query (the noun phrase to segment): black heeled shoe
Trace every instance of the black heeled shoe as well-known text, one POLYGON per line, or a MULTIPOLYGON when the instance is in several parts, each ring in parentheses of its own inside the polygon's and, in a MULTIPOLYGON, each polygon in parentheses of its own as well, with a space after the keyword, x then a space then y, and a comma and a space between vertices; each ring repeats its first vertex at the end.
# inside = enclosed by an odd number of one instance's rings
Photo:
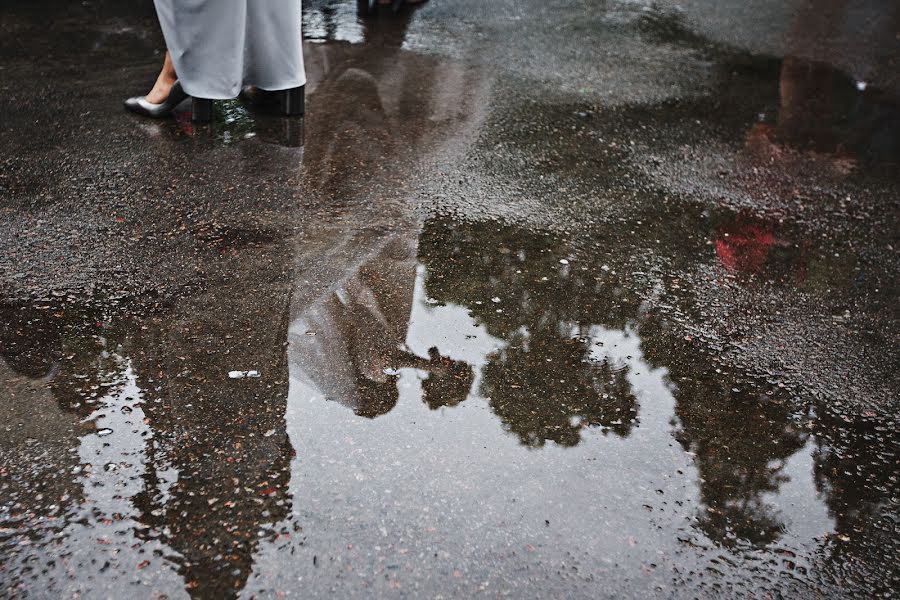
POLYGON ((197 123, 208 123, 212 121, 213 111, 213 100, 201 98, 192 97, 192 122, 197 123))
POLYGON ((241 91, 240 98, 249 106, 258 110, 283 116, 303 116, 305 112, 305 86, 301 86, 284 90, 274 91, 268 91, 249 86, 241 91))
POLYGON ((124 101, 124 106, 128 110, 141 115, 153 118, 164 118, 170 116, 177 105, 184 101, 188 96, 181 86, 180 82, 176 81, 173 85, 166 100, 161 103, 152 103, 146 100, 146 96, 137 96, 129 98, 124 101))
POLYGON ((279 107, 282 115, 287 116, 303 116, 305 113, 305 86, 298 87, 289 89, 278 92, 280 97, 279 107))

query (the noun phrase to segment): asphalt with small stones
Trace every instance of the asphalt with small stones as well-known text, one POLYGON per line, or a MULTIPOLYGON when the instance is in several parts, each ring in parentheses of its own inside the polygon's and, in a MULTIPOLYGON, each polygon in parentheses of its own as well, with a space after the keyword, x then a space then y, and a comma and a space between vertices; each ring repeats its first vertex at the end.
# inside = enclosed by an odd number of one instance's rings
POLYGON ((900 133, 896 43, 900 12, 884 3, 494 1, 433 0, 417 10, 360 19, 352 1, 304 2, 307 116, 288 120, 236 101, 220 103, 212 126, 194 126, 185 111, 166 121, 145 121, 121 110, 120 99, 148 87, 164 48, 152 7, 103 2, 13 2, 0 18, 0 352, 0 589, 9 597, 473 597, 686 597, 755 596, 894 597, 897 588, 898 228, 900 133))

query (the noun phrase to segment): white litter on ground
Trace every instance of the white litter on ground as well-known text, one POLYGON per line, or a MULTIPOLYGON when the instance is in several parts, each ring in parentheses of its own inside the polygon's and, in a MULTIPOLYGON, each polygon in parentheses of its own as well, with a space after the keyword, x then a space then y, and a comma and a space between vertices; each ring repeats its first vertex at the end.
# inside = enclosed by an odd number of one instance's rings
POLYGON ((228 374, 229 378, 233 379, 252 378, 256 378, 260 377, 260 372, 255 370, 243 371, 239 371, 230 371, 228 374))

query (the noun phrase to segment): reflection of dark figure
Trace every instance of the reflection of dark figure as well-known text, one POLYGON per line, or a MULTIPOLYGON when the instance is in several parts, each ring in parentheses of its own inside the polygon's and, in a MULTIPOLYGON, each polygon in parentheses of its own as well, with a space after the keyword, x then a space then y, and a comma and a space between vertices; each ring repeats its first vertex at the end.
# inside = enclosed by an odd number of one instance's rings
MULTIPOLYGON (((308 190, 322 212, 353 213, 353 221, 366 222, 366 228, 352 228, 333 218, 325 225, 314 223, 306 229, 298 260, 302 282, 295 291, 291 343, 292 375, 329 399, 344 403, 360 416, 373 418, 391 411, 400 396, 397 384, 400 369, 416 369, 428 373, 423 385, 425 403, 432 407, 458 404, 466 397, 473 377, 470 366, 442 357, 433 348, 427 357, 414 355, 405 345, 415 286, 418 222, 406 212, 403 182, 406 166, 415 163, 417 149, 451 130, 457 117, 438 111, 439 103, 447 101, 438 85, 443 75, 438 69, 458 69, 434 64, 428 59, 400 51, 410 17, 404 10, 395 19, 366 22, 366 44, 358 46, 336 43, 317 45, 308 51, 309 113, 304 171, 308 190)), ((327 7, 321 10, 327 32, 332 11, 327 7)), ((466 98, 453 97, 453 106, 465 107, 466 98)))
MULTIPOLYGON (((258 265, 269 262, 247 255, 251 268, 221 261, 222 269, 235 268, 245 274, 233 284, 211 284, 206 293, 173 303, 144 319, 112 318, 64 306, 43 310, 0 309, 8 316, 0 330, 9 359, 30 378, 40 376, 39 385, 7 386, 3 413, 25 402, 35 431, 22 433, 40 441, 41 459, 25 454, 21 460, 2 460, 10 474, 22 473, 23 494, 46 494, 46 502, 28 502, 28 513, 40 518, 47 506, 54 518, 61 515, 52 505, 60 503, 65 511, 83 501, 83 477, 76 474, 78 436, 93 433, 89 423, 77 423, 102 405, 97 400, 118 394, 114 384, 123 365, 105 356, 109 351, 128 359, 144 398, 139 405, 151 434, 142 448, 144 490, 129 499, 136 510, 137 536, 159 541, 173 551, 170 558, 193 597, 235 597, 249 576, 260 530, 285 518, 290 507, 285 501, 292 450, 285 431, 284 416, 287 388, 285 303, 289 285, 258 265), (248 364, 264 373, 260 379, 230 381, 226 374, 236 364, 248 364), (33 417, 35 413, 52 421, 52 425, 33 417), (164 481, 164 472, 174 473, 174 480, 164 481), (276 327, 259 328, 258 323, 276 323, 276 327), (268 302, 255 302, 257 293, 265 296, 268 302)), ((4 500, 17 496, 18 490, 4 488, 4 500)), ((264 252, 271 258, 278 254, 271 247, 264 252)), ((0 443, 0 456, 8 450, 0 443)))
POLYGON ((39 542, 47 529, 61 531, 67 524, 60 516, 68 513, 84 501, 81 484, 70 475, 79 465, 79 456, 71 450, 78 445, 77 436, 85 433, 83 419, 93 411, 90 403, 98 395, 102 346, 89 333, 97 317, 78 313, 62 305, 42 305, 46 310, 0 302, 0 420, 7 428, 0 436, 0 529, 16 531, 14 535, 3 534, 0 538, 0 571, 7 567, 6 592, 11 593, 21 585, 23 592, 35 584, 24 581, 13 565, 29 548, 20 541, 28 537, 34 543, 39 542))
POLYGON ((215 202, 193 204, 189 210, 177 204, 173 210, 191 231, 192 252, 171 252, 154 271, 190 273, 192 286, 161 301, 151 314, 125 337, 124 351, 132 360, 140 387, 146 391, 142 408, 153 437, 144 448, 151 466, 144 475, 144 490, 133 499, 139 521, 148 527, 138 533, 172 548, 172 560, 192 597, 237 597, 252 572, 255 551, 260 541, 275 535, 271 525, 287 520, 291 507, 288 486, 293 452, 285 426, 288 380, 286 344, 289 306, 293 281, 293 239, 287 224, 295 220, 299 190, 282 176, 299 170, 301 153, 245 139, 233 152, 212 146, 203 160, 216 164, 215 177, 203 177, 196 190, 196 147, 178 143, 178 137, 160 137, 157 159, 167 177, 176 177, 184 197, 215 198, 215 202), (250 202, 240 190, 247 180, 245 170, 265 168, 276 174, 271 191, 250 202), (260 378, 229 379, 229 371, 259 370, 260 378))
POLYGON ((284 423, 288 381, 285 347, 287 284, 247 264, 236 284, 219 286, 179 306, 159 320, 137 340, 143 352, 135 367, 147 376, 142 387, 155 390, 142 408, 155 435, 147 451, 155 467, 145 474, 145 490, 134 499, 142 522, 150 527, 147 531, 183 557, 175 562, 192 597, 234 598, 245 584, 253 568, 253 556, 262 530, 267 537, 276 534, 268 527, 286 518, 290 508, 287 494, 293 452, 284 423), (236 365, 251 365, 263 375, 258 379, 229 380, 226 374, 236 365), (166 488, 159 472, 168 468, 177 473, 177 480, 166 488))
POLYGON ((637 307, 625 298, 596 293, 596 282, 605 273, 593 264, 591 270, 560 273, 559 252, 551 235, 541 236, 512 227, 498 227, 496 223, 456 224, 441 218, 427 221, 420 245, 420 259, 427 267, 426 286, 429 296, 444 302, 465 305, 490 334, 505 340, 510 345, 491 356, 484 369, 481 393, 490 399, 491 409, 526 446, 538 447, 550 440, 567 447, 579 444, 581 427, 602 426, 623 437, 628 435, 637 422, 637 403, 624 369, 615 369, 608 361, 593 362, 587 336, 573 335, 573 324, 579 331, 599 322, 622 328, 630 318, 618 318, 622 313, 636 314, 637 307), (502 298, 502 304, 473 304, 474 299, 488 299, 496 296, 502 298), (544 281, 538 274, 553 275, 544 281))
MULTIPOLYGON (((235 598, 252 571, 255 550, 261 539, 273 535, 270 524, 284 521, 291 510, 287 489, 292 452, 284 422, 288 377, 285 345, 294 248, 288 233, 278 224, 292 222, 296 189, 277 182, 258 202, 235 190, 247 183, 242 170, 263 165, 280 174, 299 169, 299 153, 248 142, 240 149, 254 159, 247 161, 240 153, 213 149, 198 163, 193 148, 165 135, 146 147, 148 156, 168 185, 182 192, 169 200, 164 216, 152 202, 136 221, 142 223, 141 233, 161 226, 165 232, 183 231, 182 235, 163 236, 166 251, 144 254, 144 243, 123 248, 123 263, 140 263, 142 256, 152 256, 154 267, 128 277, 137 290, 152 288, 157 292, 117 303, 82 318, 84 323, 50 335, 57 309, 46 311, 45 324, 25 331, 32 356, 63 357, 59 373, 49 385, 64 407, 74 403, 87 413, 104 406, 92 403, 110 389, 95 391, 103 372, 101 351, 105 349, 128 361, 140 394, 146 437, 131 440, 139 450, 121 449, 139 455, 125 459, 143 483, 143 490, 122 499, 134 507, 120 521, 134 526, 134 535, 160 545, 192 597, 235 598), (229 380, 228 371, 254 368, 263 374, 259 379, 229 380), (196 177, 199 164, 215 177, 196 177), (170 285, 169 274, 177 274, 177 285, 170 285)), ((76 488, 91 481, 67 468, 63 471, 76 488)), ((101 518, 106 507, 89 505, 81 508, 101 518)), ((75 308, 64 305, 65 321, 74 319, 75 308)), ((48 360, 41 357, 39 371, 45 371, 48 360)))

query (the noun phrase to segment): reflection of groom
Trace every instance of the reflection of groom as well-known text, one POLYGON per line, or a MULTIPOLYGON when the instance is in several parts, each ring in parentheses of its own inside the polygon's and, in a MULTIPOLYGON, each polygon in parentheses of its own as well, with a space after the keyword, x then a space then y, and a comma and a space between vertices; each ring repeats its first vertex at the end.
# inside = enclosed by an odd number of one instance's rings
MULTIPOLYGON (((24 493, 59 499, 63 507, 84 502, 82 490, 85 480, 78 473, 79 454, 71 451, 86 430, 77 423, 104 405, 96 401, 111 392, 103 383, 119 373, 105 356, 108 351, 119 353, 131 364, 142 394, 140 404, 150 436, 132 440, 141 448, 128 461, 143 464, 141 491, 128 499, 135 508, 135 533, 139 538, 160 543, 193 597, 234 598, 249 578, 260 531, 284 519, 291 505, 285 502, 293 452, 284 425, 287 391, 286 341, 286 304, 289 294, 292 244, 278 242, 204 261, 203 292, 166 299, 164 306, 141 318, 117 316, 99 326, 105 315, 66 307, 65 311, 27 310, 0 303, 0 375, 5 374, 6 362, 24 377, 0 387, 0 416, 10 416, 26 399, 28 412, 49 418, 25 420, 24 435, 40 441, 41 459, 16 451, 16 460, 2 460, 24 493), (249 365, 263 373, 260 379, 229 380, 226 373, 237 365, 249 365)), ((180 266, 183 254, 162 254, 162 270, 180 266)), ((28 512, 44 520, 44 503, 30 502, 28 512)), ((108 519, 105 506, 87 504, 84 508, 108 519)), ((0 460, 9 446, 0 442, 0 460)), ((12 444, 23 435, 7 436, 12 444)), ((10 487, 7 498, 18 491, 10 487)), ((128 446, 116 450, 130 453, 128 446)))

